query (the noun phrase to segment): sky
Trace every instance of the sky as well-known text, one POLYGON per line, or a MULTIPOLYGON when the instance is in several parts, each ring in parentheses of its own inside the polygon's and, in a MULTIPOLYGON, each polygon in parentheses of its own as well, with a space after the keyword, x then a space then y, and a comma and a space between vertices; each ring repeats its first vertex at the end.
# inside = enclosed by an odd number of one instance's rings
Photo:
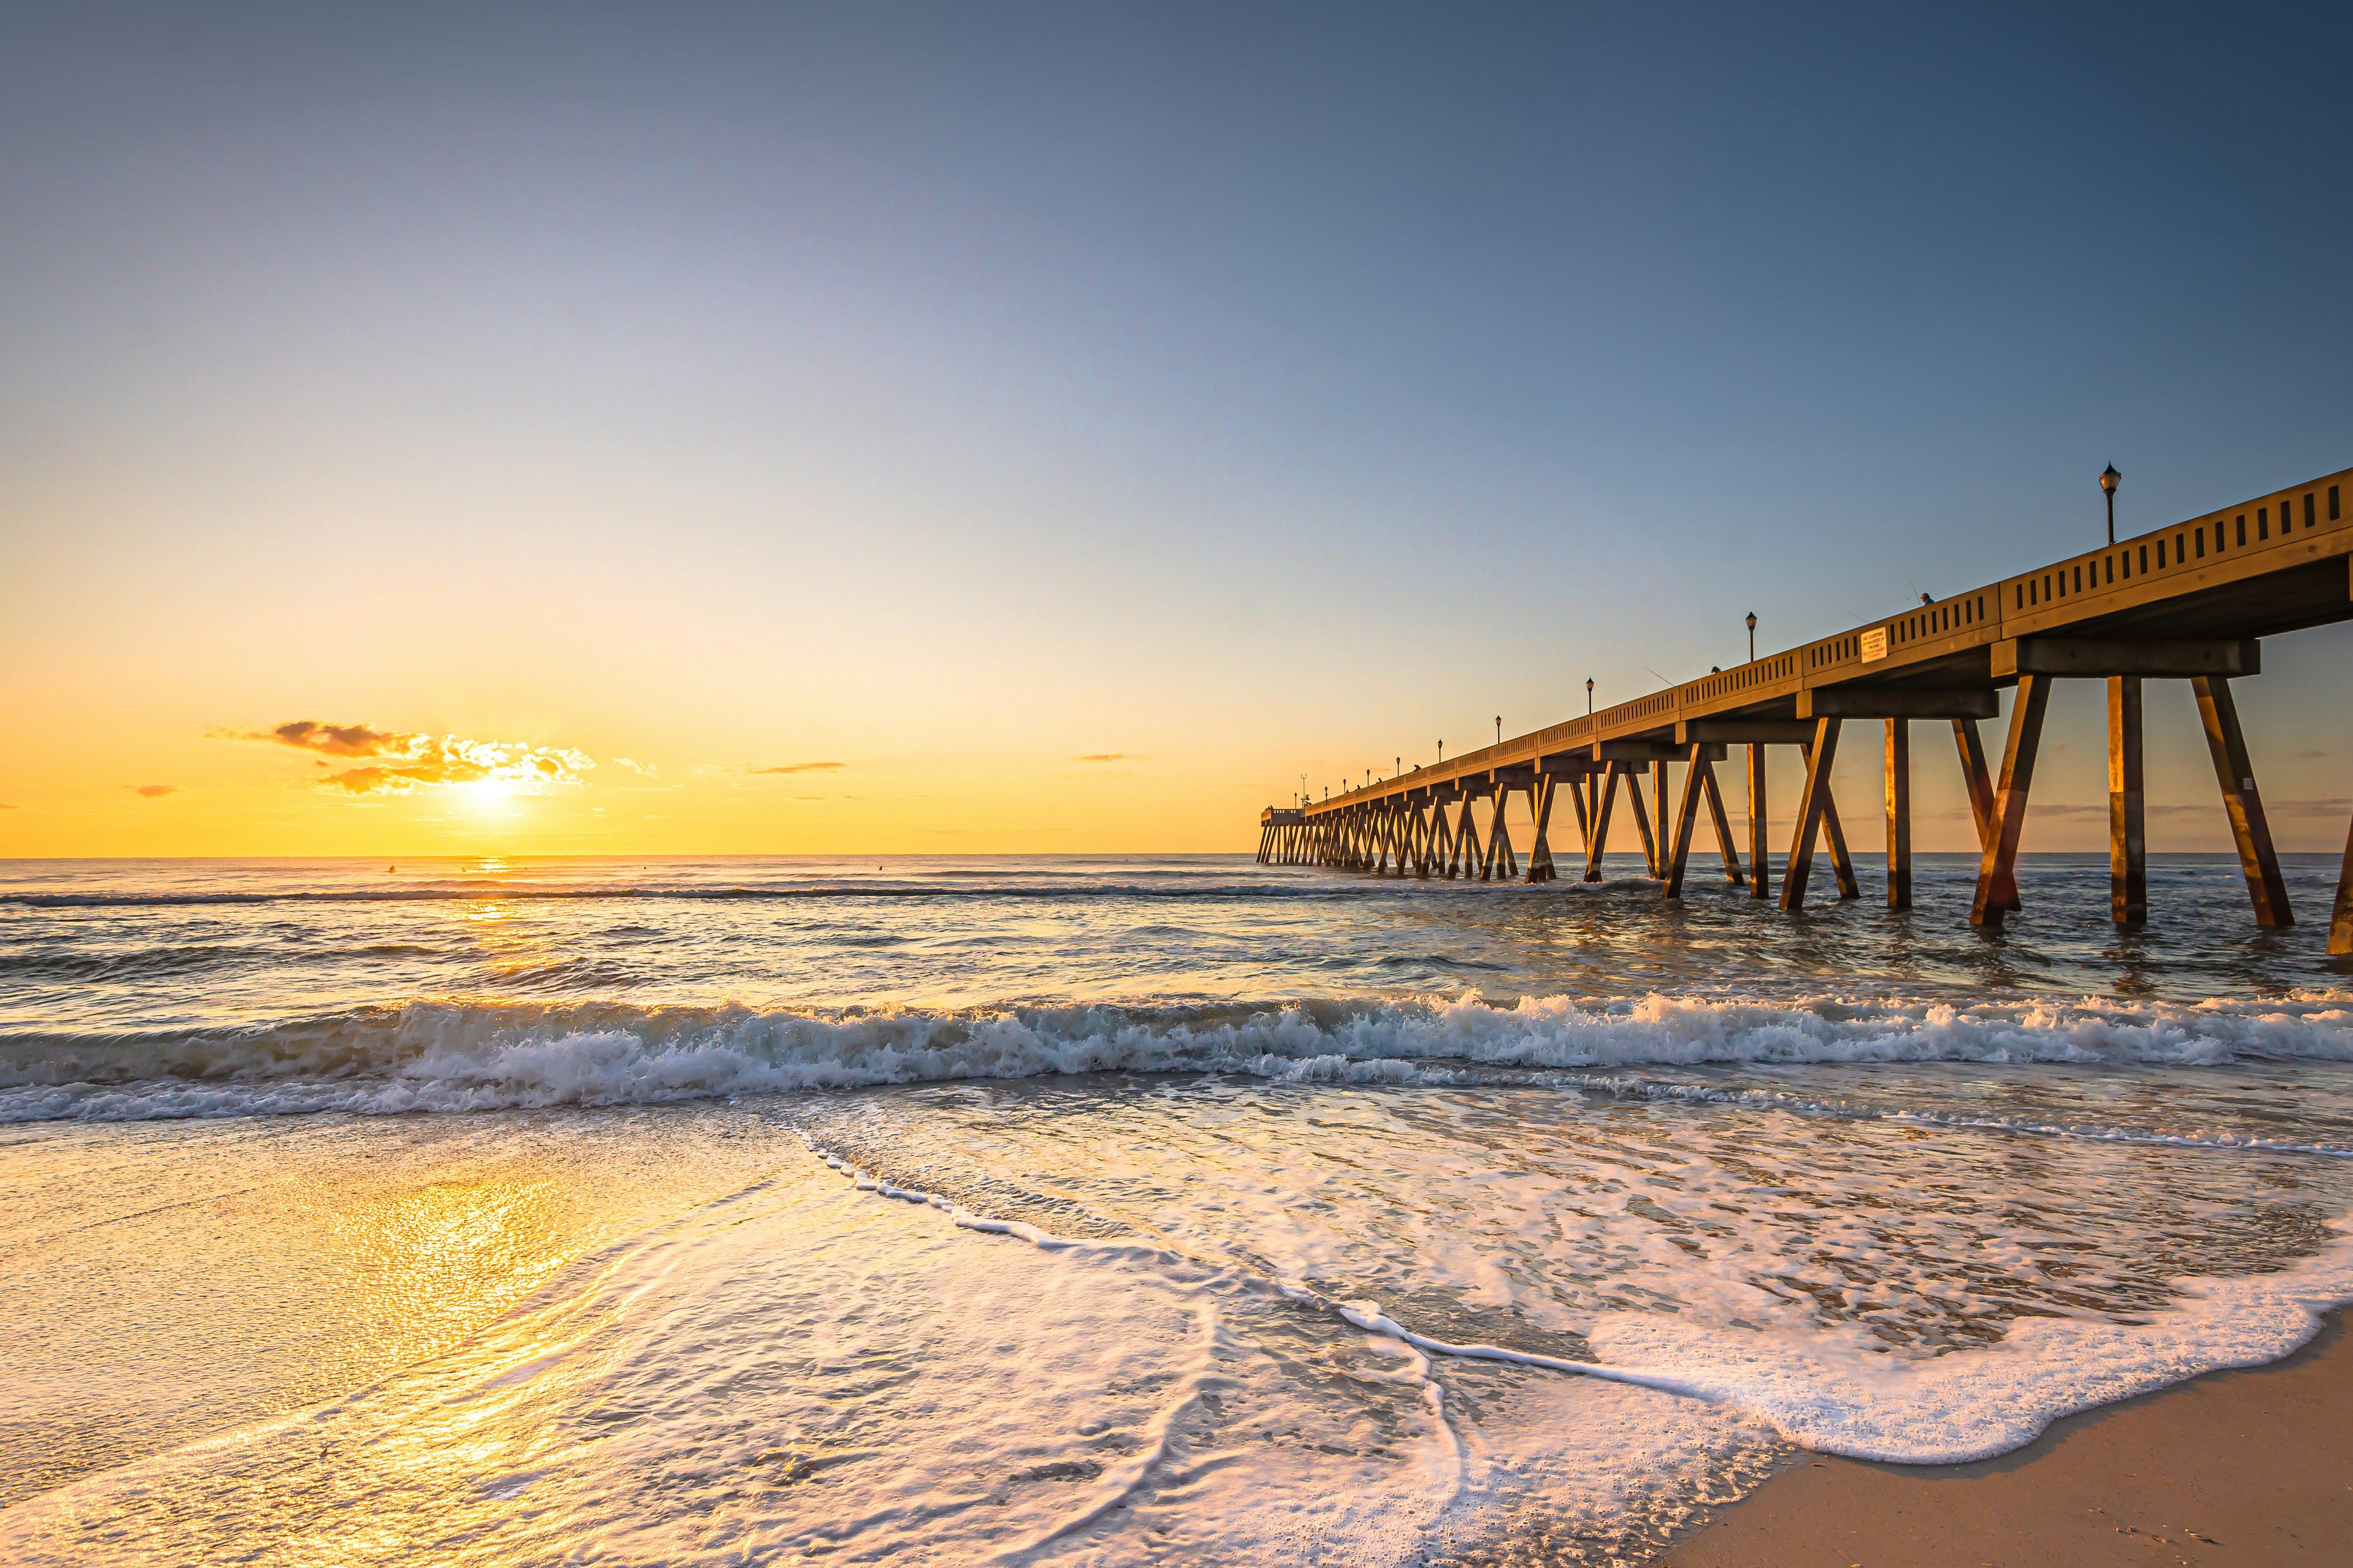
MULTIPOLYGON (((1770 652, 2086 547, 2101 536, 2100 468, 2119 468, 2118 530, 2132 533, 2353 464, 2353 102, 2341 85, 2353 14, 2325 7, 1824 7, 889 5, 6 7, 0 26, 0 856, 1248 850, 1261 805, 1571 716, 1743 658, 1746 611, 1770 652)), ((2283 847, 2337 850, 2353 808, 2344 626, 2271 640, 2240 702, 2283 847)), ((2028 849, 2105 844, 2102 689, 2079 681, 2053 699, 2028 849)), ((2225 850, 2231 842, 2185 684, 2148 692, 2151 847, 2225 850)), ((1922 849, 1974 847, 1949 741, 1921 725, 1913 742, 1922 849)), ((1857 847, 1877 844, 1875 745, 1847 745, 1837 783, 1857 847)))

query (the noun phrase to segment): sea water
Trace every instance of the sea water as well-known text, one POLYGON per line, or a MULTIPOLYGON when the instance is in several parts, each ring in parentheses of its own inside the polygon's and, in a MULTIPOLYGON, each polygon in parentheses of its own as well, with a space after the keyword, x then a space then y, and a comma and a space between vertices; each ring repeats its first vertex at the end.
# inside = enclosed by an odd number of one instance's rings
POLYGON ((2145 932, 2109 926, 2104 860, 2034 860, 2006 933, 1968 928, 1969 862, 1928 858, 1915 912, 1825 898, 1795 917, 1707 878, 1674 904, 1621 864, 1599 886, 1402 881, 1208 858, 9 863, 0 876, 0 1557, 50 1563, 1634 1563, 1806 1449, 1912 1462, 1999 1454, 2074 1409, 2290 1352, 2353 1292, 2353 1020, 2346 966, 2322 952, 2334 860, 2290 862, 2296 929, 2262 933, 2227 859, 2159 859, 2145 932))

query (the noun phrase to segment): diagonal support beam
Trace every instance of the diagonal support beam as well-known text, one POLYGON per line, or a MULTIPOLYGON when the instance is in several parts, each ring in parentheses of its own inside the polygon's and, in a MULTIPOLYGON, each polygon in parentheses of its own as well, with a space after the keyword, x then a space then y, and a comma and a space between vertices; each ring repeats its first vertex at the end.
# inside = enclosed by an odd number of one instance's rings
POLYGON ((1824 844, 1831 858, 1839 895, 1843 901, 1860 899, 1860 888, 1851 853, 1843 835, 1841 822, 1833 795, 1825 797, 1822 808, 1822 833, 1824 844))
POLYGON ((2000 929, 2004 913, 2018 907, 2015 868, 2042 724, 2053 677, 2024 674, 2019 678, 1989 834, 1982 848, 1980 873, 1970 915, 1970 924, 2000 929))
POLYGON ((1504 832, 1504 815, 1509 795, 1509 787, 1498 782, 1488 795, 1490 809, 1485 842, 1478 879, 1482 881, 1491 880, 1495 876, 1500 843, 1504 832))
MULTIPOLYGON (((1977 721, 1953 720, 1956 742, 1981 855, 1993 836, 1996 795, 1989 771, 1977 721)), ((2012 911, 2021 908, 2014 886, 2003 909, 2012 911)))
POLYGON ((1651 869, 1652 877, 1662 879, 1667 875, 1666 862, 1671 836, 1669 816, 1670 802, 1670 784, 1667 762, 1662 758, 1652 762, 1654 830, 1651 839, 1655 846, 1651 869))
POLYGON ((1698 764, 1726 879, 1736 887, 1743 885, 1744 881, 1741 860, 1712 762, 1703 758, 1698 764))
POLYGON ((1991 837, 1994 815, 1995 795, 1976 721, 1954 720, 1953 727, 1966 789, 1981 852, 1991 837))
POLYGON ((1698 805, 1713 767, 1696 743, 1691 749, 1683 794, 1674 820, 1672 845, 1662 885, 1662 896, 1678 900, 1682 895, 1688 858, 1696 824, 1698 805))
POLYGON ((1612 764, 1613 768, 1622 769, 1620 774, 1641 837, 1647 871, 1655 877, 1659 872, 1660 857, 1648 810, 1644 803, 1639 774, 1631 764, 1612 764))
POLYGON ((1529 883, 1549 882, 1557 878, 1548 841, 1549 816, 1553 805, 1556 781, 1554 775, 1539 773, 1529 785, 1534 826, 1525 879, 1529 883))
POLYGON ((1807 780, 1798 816, 1790 853, 1784 871, 1780 907, 1786 910, 1802 910, 1815 845, 1825 817, 1831 809, 1830 782, 1841 721, 1835 717, 1817 720, 1815 741, 1806 749, 1807 780))
POLYGON ((1602 868, 1610 821, 1620 780, 1627 764, 1612 762, 1598 783, 1598 799, 1594 807, 1592 831, 1587 842, 1587 865, 1583 879, 1588 882, 1599 882, 1605 879, 1602 868))
MULTIPOLYGON (((1518 874, 1518 860, 1508 831, 1507 814, 1509 799, 1517 787, 1498 782, 1493 799, 1493 810, 1488 845, 1494 878, 1505 880, 1514 879, 1518 874)), ((1482 870, 1482 880, 1489 879, 1489 872, 1482 870)))
POLYGON ((2259 927, 2278 930, 2294 924, 2274 847, 2256 784, 2228 678, 2211 675, 2191 680, 2259 927))

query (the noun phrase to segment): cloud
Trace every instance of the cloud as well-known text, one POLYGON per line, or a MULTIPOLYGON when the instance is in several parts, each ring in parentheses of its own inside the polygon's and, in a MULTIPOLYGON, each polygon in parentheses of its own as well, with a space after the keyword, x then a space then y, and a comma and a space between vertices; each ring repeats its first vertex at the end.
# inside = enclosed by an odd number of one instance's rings
POLYGON ((645 777, 659 779, 659 775, 657 766, 625 756, 617 756, 613 760, 617 764, 627 768, 645 777))
POLYGON ((0 810, 5 810, 11 811, 20 809, 18 806, 13 804, 0 803, 0 810))
POLYGON ((2268 811, 2293 814, 2340 815, 2353 807, 2353 799, 2343 797, 2290 798, 2268 800, 2264 803, 2268 811))
POLYGON ((841 771, 846 769, 847 763, 835 761, 818 761, 764 767, 754 767, 746 770, 752 776, 786 775, 810 773, 841 771))
POLYGON ((334 757, 374 760, 364 765, 332 772, 314 781, 319 786, 354 795, 406 795, 426 787, 495 784, 517 793, 538 794, 557 787, 582 784, 594 761, 576 750, 411 732, 378 731, 365 724, 339 725, 301 719, 264 731, 216 732, 218 737, 270 742, 334 757))
POLYGON ((138 786, 126 786, 142 798, 155 799, 177 793, 178 786, 162 784, 151 784, 138 786))
POLYGON ((1071 760, 1091 763, 1107 763, 1129 761, 1144 761, 1148 759, 1141 754, 1115 752, 1099 752, 1076 756, 1071 760))
POLYGON ((269 731, 237 732, 232 737, 274 742, 334 756, 355 758, 405 754, 404 747, 420 737, 375 730, 365 724, 339 725, 302 720, 282 723, 269 731))

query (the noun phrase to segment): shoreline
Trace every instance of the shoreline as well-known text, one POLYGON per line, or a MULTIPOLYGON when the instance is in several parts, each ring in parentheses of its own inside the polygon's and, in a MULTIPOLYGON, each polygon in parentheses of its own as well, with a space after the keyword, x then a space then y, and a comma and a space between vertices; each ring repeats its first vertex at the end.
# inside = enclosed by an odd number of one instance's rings
POLYGON ((2119 1564, 2316 1564, 2340 1562, 2353 1538, 2353 1333, 2343 1308, 2327 1314, 2317 1335, 2288 1356, 2260 1367, 2223 1370, 2061 1419, 2030 1445, 1997 1458, 1954 1466, 1910 1467, 1804 1454, 1746 1497, 1717 1511, 1652 1561, 1655 1568, 2019 1568, 2063 1561, 2078 1568, 2119 1564))

